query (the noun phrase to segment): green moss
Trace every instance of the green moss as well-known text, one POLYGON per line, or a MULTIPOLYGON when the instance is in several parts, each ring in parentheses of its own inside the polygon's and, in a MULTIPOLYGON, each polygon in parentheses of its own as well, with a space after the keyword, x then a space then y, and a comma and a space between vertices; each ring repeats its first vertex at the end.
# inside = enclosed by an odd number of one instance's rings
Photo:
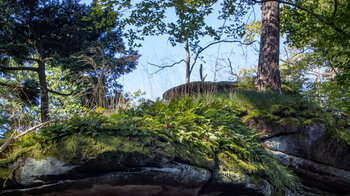
POLYGON ((283 117, 296 117, 296 111, 292 108, 287 106, 277 105, 272 105, 270 108, 270 112, 274 115, 280 116, 283 117))
POLYGON ((311 119, 317 117, 318 117, 318 113, 313 111, 308 110, 304 110, 300 112, 299 115, 301 118, 307 119, 311 119))
POLYGON ((8 177, 9 173, 8 169, 7 168, 5 169, 6 168, 1 168, 0 171, 0 179, 6 179, 8 177))
MULTIPOLYGON (((117 113, 107 116, 96 113, 81 117, 77 117, 64 123, 57 123, 44 129, 40 133, 46 142, 35 145, 22 156, 29 156, 39 159, 54 157, 62 161, 73 164, 79 164, 82 160, 101 163, 100 168, 112 165, 118 165, 118 159, 124 163, 109 169, 121 169, 122 165, 140 166, 138 161, 144 161, 164 158, 215 171, 227 182, 234 180, 241 181, 249 181, 249 176, 259 176, 263 178, 269 178, 274 187, 282 188, 285 181, 278 183, 271 180, 282 176, 286 179, 290 172, 282 169, 273 172, 269 172, 272 168, 264 165, 269 163, 272 159, 266 152, 256 138, 255 133, 242 122, 242 118, 254 118, 265 123, 279 123, 286 126, 298 124, 291 108, 283 106, 282 98, 267 97, 259 98, 260 95, 250 91, 225 94, 220 97, 205 97, 174 99, 168 102, 146 102, 137 107, 126 110, 121 110, 117 113), (277 100, 279 106, 288 118, 273 114, 270 110, 271 99, 277 100), (262 100, 262 103, 257 103, 256 100, 262 100)), ((24 149, 28 149, 27 145, 24 149)))
POLYGON ((215 155, 213 151, 207 148, 205 149, 201 148, 197 145, 196 145, 189 143, 182 144, 178 143, 174 143, 175 151, 175 156, 176 160, 200 167, 205 168, 210 170, 214 168, 215 164, 215 155))
POLYGON ((80 134, 75 134, 70 136, 66 136, 57 141, 52 141, 33 148, 27 156, 30 156, 36 159, 44 159, 48 157, 55 157, 59 160, 73 164, 79 163, 81 160, 93 158, 101 154, 109 152, 115 152, 115 154, 119 154, 137 153, 140 155, 150 156, 159 155, 165 158, 173 159, 175 155, 174 149, 169 142, 162 142, 151 137, 132 137, 118 136, 107 134, 102 134, 97 137, 93 137, 80 134))
POLYGON ((6 154, 6 158, 2 159, 0 159, 0 168, 5 167, 6 167, 14 162, 21 156, 32 149, 36 147, 35 146, 31 146, 31 147, 24 148, 20 148, 16 147, 12 149, 11 150, 11 151, 6 154))
POLYGON ((229 152, 224 152, 224 155, 220 154, 219 155, 219 160, 221 159, 222 161, 220 162, 224 162, 226 166, 228 164, 232 166, 235 165, 242 169, 248 173, 254 173, 258 171, 257 167, 250 163, 239 158, 238 157, 237 155, 229 152))
POLYGON ((296 118, 290 117, 286 118, 283 118, 278 121, 277 124, 280 124, 282 127, 287 128, 291 130, 293 130, 297 129, 301 125, 300 121, 296 118))
POLYGON ((218 162, 218 166, 217 170, 214 171, 214 175, 216 175, 219 183, 227 184, 230 183, 246 183, 249 179, 245 172, 244 171, 239 165, 236 160, 232 159, 232 156, 231 156, 224 152, 222 152, 217 155, 218 162))
POLYGON ((339 130, 339 137, 343 139, 342 140, 348 145, 346 146, 350 146, 350 130, 348 129, 343 129, 339 130))

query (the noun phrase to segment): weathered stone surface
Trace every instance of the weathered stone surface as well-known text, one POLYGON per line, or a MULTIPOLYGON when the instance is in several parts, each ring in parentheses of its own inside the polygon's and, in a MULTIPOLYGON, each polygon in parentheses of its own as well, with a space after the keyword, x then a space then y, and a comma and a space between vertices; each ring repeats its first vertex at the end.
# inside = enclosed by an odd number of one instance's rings
POLYGON ((282 135, 287 135, 291 134, 300 133, 300 125, 299 121, 295 118, 293 117, 270 119, 266 120, 263 116, 261 117, 251 117, 245 120, 249 127, 255 130, 259 133, 259 137, 264 140, 264 139, 282 135))
POLYGON ((266 196, 271 195, 271 185, 265 180, 262 181, 257 183, 250 183, 249 180, 248 180, 244 182, 238 182, 232 181, 224 183, 220 182, 220 180, 216 179, 212 179, 199 193, 200 196, 212 196, 221 195, 219 196, 226 195, 247 195, 266 196))
POLYGON ((92 195, 102 189, 101 187, 106 187, 100 194, 104 192, 110 194, 115 193, 140 195, 143 191, 145 195, 153 195, 149 193, 154 192, 153 196, 162 193, 169 195, 177 195, 178 192, 182 195, 196 195, 200 189, 209 181, 211 174, 208 170, 175 162, 169 162, 158 168, 154 167, 148 167, 130 168, 126 171, 119 171, 106 173, 98 173, 85 178, 78 179, 70 178, 66 175, 66 179, 60 180, 60 175, 72 172, 80 166, 65 166, 65 164, 57 161, 56 159, 50 158, 40 161, 36 161, 29 158, 19 169, 21 172, 18 183, 27 186, 22 189, 14 189, 1 192, 3 194, 29 194, 36 195, 40 194, 49 195, 59 195, 61 194, 74 195, 78 194, 83 195, 92 195), (137 190, 133 193, 130 187, 135 186, 137 190), (32 165, 36 163, 42 163, 43 167, 32 165), (28 167, 33 167, 35 170, 27 171, 28 167), (53 164, 47 164, 53 161, 53 164), (52 170, 59 169, 55 172, 52 170), (40 167, 40 169, 35 168, 40 167))
POLYGON ((76 135, 72 135, 50 145, 38 147, 34 151, 20 157, 12 165, 7 175, 4 190, 0 191, 0 195, 124 195, 192 195, 205 194, 214 195, 218 194, 227 195, 234 193, 238 195, 246 194, 261 195, 265 194, 269 187, 262 179, 252 179, 235 165, 234 161, 222 159, 217 163, 214 152, 210 150, 205 151, 191 144, 174 144, 151 137, 144 137, 140 138, 117 136, 93 138, 76 135))
POLYGON ((58 175, 65 173, 71 170, 77 166, 71 166, 59 161, 55 158, 49 158, 41 160, 38 160, 38 161, 30 157, 25 160, 23 164, 21 163, 23 161, 19 160, 13 167, 18 167, 18 164, 22 164, 19 168, 18 173, 18 183, 22 185, 26 185, 26 186, 43 182, 40 178, 41 176, 58 175))
MULTIPOLYGON (((203 195, 270 195, 271 191, 270 184, 263 179, 253 183, 249 176, 238 168, 231 165, 233 163, 226 163, 224 159, 220 160, 214 171, 214 176, 206 169, 172 161, 162 159, 156 163, 147 162, 131 161, 131 163, 136 163, 141 164, 127 167, 114 167, 114 169, 118 168, 122 168, 122 170, 110 172, 108 168, 102 171, 100 166, 95 168, 97 162, 90 160, 79 165, 70 165, 51 157, 41 160, 37 160, 30 158, 19 160, 13 165, 15 176, 13 180, 15 185, 10 189, 1 191, 0 195, 67 195, 71 196, 76 195, 138 195, 142 196, 157 195, 175 195, 188 196, 203 195), (148 164, 153 167, 144 166, 148 164)), ((103 159, 98 156, 94 158, 99 161, 102 166, 106 166, 111 163, 111 159, 105 159, 107 163, 103 163, 103 159)), ((119 164, 125 160, 117 159, 115 163, 119 164)))
POLYGON ((277 151, 283 152, 287 154, 308 159, 313 161, 332 166, 338 168, 349 170, 350 166, 350 150, 348 146, 342 144, 338 141, 333 138, 331 138, 327 132, 324 124, 319 124, 307 127, 300 129, 300 133, 294 133, 272 137, 264 141, 265 146, 272 150, 277 151))
POLYGON ((276 151, 270 150, 274 157, 279 160, 285 165, 293 168, 296 173, 302 178, 304 184, 311 186, 320 188, 323 190, 330 191, 334 193, 344 194, 350 192, 350 171, 333 167, 302 158, 276 151))
POLYGON ((342 194, 350 192, 350 150, 348 146, 330 137, 326 130, 324 124, 317 124, 315 125, 301 128, 298 133, 292 132, 288 134, 273 135, 264 140, 264 146, 270 149, 274 157, 278 159, 284 164, 292 168, 301 179, 304 184, 308 186, 315 187, 321 190, 342 194))

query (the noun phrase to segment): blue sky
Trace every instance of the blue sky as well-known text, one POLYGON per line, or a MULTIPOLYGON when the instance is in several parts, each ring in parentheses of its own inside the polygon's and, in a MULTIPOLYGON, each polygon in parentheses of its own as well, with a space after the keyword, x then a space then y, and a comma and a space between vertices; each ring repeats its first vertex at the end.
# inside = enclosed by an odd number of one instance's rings
MULTIPOLYGON (((145 98, 154 99, 161 96, 168 89, 181 84, 185 84, 185 64, 180 64, 174 67, 165 69, 155 74, 152 74, 159 69, 149 64, 150 63, 160 65, 168 65, 185 58, 185 53, 184 46, 180 44, 174 47, 173 48, 168 40, 168 36, 160 36, 146 37, 144 41, 141 42, 142 47, 137 49, 141 56, 136 70, 119 78, 120 83, 124 86, 123 91, 126 92, 133 92, 140 90, 146 93, 145 98)), ((207 75, 206 81, 214 81, 214 67, 216 63, 218 68, 221 68, 217 72, 217 81, 228 81, 232 76, 228 73, 229 69, 227 66, 229 58, 233 65, 234 71, 238 73, 240 69, 244 69, 251 68, 257 65, 258 56, 258 52, 253 47, 240 46, 236 43, 225 43, 223 44, 218 44, 207 49, 203 54, 205 62, 198 62, 191 76, 191 81, 196 81, 200 80, 199 73, 199 65, 203 63, 204 75, 207 75)), ((254 7, 254 13, 251 13, 249 18, 247 17, 243 18, 244 21, 260 20, 260 7, 254 7)), ((217 27, 222 25, 222 21, 217 20, 217 15, 213 15, 207 18, 207 22, 217 27)), ((207 39, 202 39, 201 42, 205 46, 213 40, 207 39)), ((173 13, 167 13, 167 17, 171 20, 173 19, 173 13)), ((83 0, 82 3, 90 3, 92 0, 83 0)))

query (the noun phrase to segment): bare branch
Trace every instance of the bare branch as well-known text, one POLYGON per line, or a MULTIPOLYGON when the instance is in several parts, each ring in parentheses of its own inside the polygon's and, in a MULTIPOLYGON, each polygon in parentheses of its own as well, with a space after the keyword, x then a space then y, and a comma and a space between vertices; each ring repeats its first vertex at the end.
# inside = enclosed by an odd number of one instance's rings
POLYGON ((39 69, 38 68, 30 67, 5 67, 1 66, 0 69, 0 71, 8 70, 9 71, 13 70, 14 71, 36 71, 36 73, 39 69))
POLYGON ((47 125, 53 122, 53 120, 50 120, 35 126, 21 133, 17 136, 14 139, 13 137, 16 132, 16 131, 12 134, 10 138, 0 147, 0 153, 3 152, 4 149, 10 144, 14 142, 23 136, 27 134, 36 130, 37 129, 47 125))
POLYGON ((230 59, 228 58, 227 58, 230 70, 230 73, 233 75, 234 72, 233 71, 232 63, 230 59))
POLYGON ((185 61, 183 58, 182 60, 175 62, 169 65, 162 66, 151 63, 149 63, 147 64, 160 68, 155 72, 151 74, 151 75, 155 74, 166 68, 169 68, 181 63, 181 62, 185 62, 185 61))
POLYGON ((40 60, 41 59, 29 58, 25 58, 25 60, 39 62, 40 60))
POLYGON ((204 77, 203 74, 203 66, 204 65, 200 64, 200 70, 199 68, 200 78, 202 82, 204 82, 207 76, 207 73, 204 77))
POLYGON ((312 70, 307 70, 309 71, 305 73, 307 74, 315 76, 319 76, 317 75, 321 76, 325 76, 323 77, 327 76, 331 76, 334 75, 330 73, 326 73, 312 70))
POLYGON ((239 43, 243 45, 250 45, 256 42, 257 41, 254 41, 246 43, 242 42, 239 40, 218 40, 220 41, 213 42, 204 47, 199 50, 198 51, 195 56, 195 57, 190 69, 190 72, 192 72, 194 66, 201 53, 202 52, 211 46, 221 43, 239 43))
POLYGON ((336 0, 334 2, 334 8, 332 16, 331 22, 334 23, 334 20, 337 10, 338 1, 336 0))
POLYGON ((67 94, 58 92, 56 91, 54 91, 50 89, 48 89, 48 92, 63 96, 68 96, 73 94, 73 92, 67 94))
POLYGON ((0 83, 1 86, 5 86, 11 88, 11 89, 15 89, 23 91, 38 93, 41 91, 38 89, 31 88, 21 87, 14 84, 10 84, 1 82, 0 83))
POLYGON ((9 139, 0 147, 0 153, 11 143, 14 141, 13 138, 15 134, 17 131, 16 129, 11 135, 9 139))
POLYGON ((332 63, 329 61, 328 62, 329 64, 332 69, 332 71, 336 74, 334 75, 339 76, 338 72, 337 71, 334 67, 332 63))
MULTIPOLYGON (((1 82, 0 83, 1 86, 5 86, 10 88, 19 90, 24 91, 38 93, 40 93, 40 90, 39 89, 31 88, 24 87, 18 86, 14 84, 10 84, 1 82)), ((68 96, 73 94, 73 92, 72 92, 68 94, 57 92, 50 89, 48 89, 48 92, 63 96, 68 96)))

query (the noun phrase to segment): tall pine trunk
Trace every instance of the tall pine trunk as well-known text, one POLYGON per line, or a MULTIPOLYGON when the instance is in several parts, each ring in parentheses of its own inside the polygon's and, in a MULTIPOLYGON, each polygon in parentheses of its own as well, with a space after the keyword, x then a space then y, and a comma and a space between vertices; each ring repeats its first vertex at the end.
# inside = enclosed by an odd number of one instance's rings
POLYGON ((41 118, 42 122, 50 121, 49 120, 49 106, 48 91, 46 78, 45 69, 45 62, 43 61, 41 61, 38 63, 39 67, 38 71, 40 87, 41 105, 41 118))
POLYGON ((281 82, 279 68, 279 36, 280 26, 279 7, 279 3, 275 1, 262 2, 262 21, 261 34, 260 49, 258 67, 258 77, 256 83, 256 89, 261 92, 264 92, 268 89, 281 92, 281 82))

